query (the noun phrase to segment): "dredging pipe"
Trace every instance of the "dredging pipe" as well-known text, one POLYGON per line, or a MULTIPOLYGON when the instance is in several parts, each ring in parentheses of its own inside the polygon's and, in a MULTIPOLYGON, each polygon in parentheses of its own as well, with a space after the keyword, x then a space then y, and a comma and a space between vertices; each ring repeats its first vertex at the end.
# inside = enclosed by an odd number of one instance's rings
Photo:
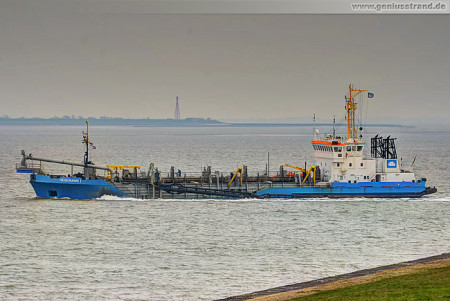
POLYGON ((92 164, 87 164, 87 166, 85 166, 85 164, 73 162, 70 162, 62 160, 56 160, 43 158, 37 157, 32 156, 32 154, 30 154, 27 156, 24 155, 26 160, 31 160, 45 162, 68 165, 75 166, 85 167, 97 169, 109 171, 112 175, 113 171, 110 168, 97 166, 92 164))

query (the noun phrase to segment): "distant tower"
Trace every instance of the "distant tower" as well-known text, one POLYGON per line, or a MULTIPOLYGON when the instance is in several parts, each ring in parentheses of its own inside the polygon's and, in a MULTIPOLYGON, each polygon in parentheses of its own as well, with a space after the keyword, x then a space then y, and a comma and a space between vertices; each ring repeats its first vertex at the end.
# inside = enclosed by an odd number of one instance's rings
POLYGON ((179 120, 181 119, 179 106, 178 95, 176 98, 176 106, 174 116, 174 120, 179 120))

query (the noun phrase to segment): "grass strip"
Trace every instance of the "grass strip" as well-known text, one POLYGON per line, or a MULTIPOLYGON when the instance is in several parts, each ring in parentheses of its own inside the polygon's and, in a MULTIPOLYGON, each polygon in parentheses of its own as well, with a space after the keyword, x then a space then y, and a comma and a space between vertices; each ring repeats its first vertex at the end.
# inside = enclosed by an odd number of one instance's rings
POLYGON ((329 301, 338 300, 406 300, 450 300, 450 266, 435 268, 425 268, 417 270, 410 274, 389 277, 371 282, 348 287, 325 291, 302 297, 291 299, 293 301, 320 301, 325 300, 329 301))

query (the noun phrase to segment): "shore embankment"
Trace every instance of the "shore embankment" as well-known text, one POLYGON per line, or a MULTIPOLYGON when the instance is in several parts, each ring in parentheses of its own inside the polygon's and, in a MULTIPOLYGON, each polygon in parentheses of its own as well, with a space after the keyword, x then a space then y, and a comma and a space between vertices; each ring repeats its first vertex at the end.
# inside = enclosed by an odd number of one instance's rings
POLYGON ((282 301, 310 295, 321 292, 343 288, 372 282, 391 277, 399 276, 413 273, 422 269, 427 269, 444 267, 450 265, 450 253, 444 253, 439 255, 379 267, 361 270, 345 274, 304 282, 283 286, 273 288, 261 291, 221 299, 221 301, 240 301, 244 300, 265 301, 282 301))

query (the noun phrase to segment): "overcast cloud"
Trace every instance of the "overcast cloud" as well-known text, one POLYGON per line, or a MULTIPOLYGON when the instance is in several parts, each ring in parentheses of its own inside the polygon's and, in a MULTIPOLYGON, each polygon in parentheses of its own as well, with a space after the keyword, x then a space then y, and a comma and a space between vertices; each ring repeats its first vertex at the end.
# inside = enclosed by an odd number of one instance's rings
POLYGON ((72 10, 65 7, 59 10, 45 1, 0 1, 0 91, 1 115, 33 117, 47 117, 67 115, 167 118, 173 117, 175 97, 180 96, 181 117, 209 117, 219 119, 274 119, 311 116, 314 112, 325 118, 345 113, 343 97, 349 83, 354 83, 358 88, 370 90, 375 93, 370 112, 371 117, 442 118, 450 117, 449 97, 450 93, 450 19, 448 15, 158 15, 121 12, 109 13, 107 1, 97 2, 95 13, 89 13, 89 2, 70 2, 78 9, 72 10))

